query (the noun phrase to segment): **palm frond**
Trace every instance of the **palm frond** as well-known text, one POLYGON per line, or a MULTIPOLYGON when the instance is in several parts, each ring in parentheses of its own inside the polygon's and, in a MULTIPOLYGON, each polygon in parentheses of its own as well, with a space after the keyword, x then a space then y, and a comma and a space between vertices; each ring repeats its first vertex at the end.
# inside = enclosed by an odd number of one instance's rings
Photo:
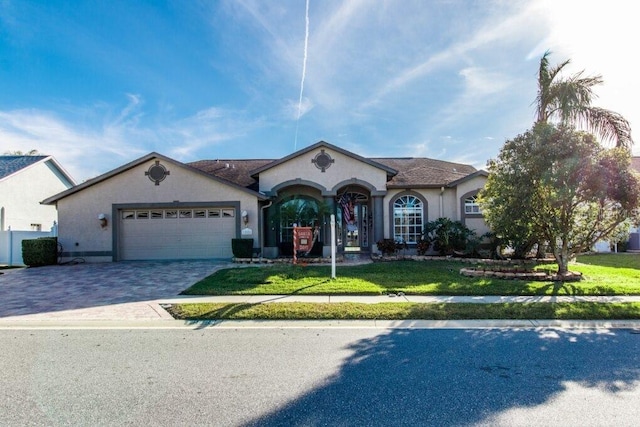
POLYGON ((615 112, 605 109, 596 107, 585 107, 575 112, 574 123, 590 131, 595 133, 601 138, 603 142, 614 142, 616 147, 631 149, 633 142, 631 135, 631 128, 629 122, 621 115, 615 112))

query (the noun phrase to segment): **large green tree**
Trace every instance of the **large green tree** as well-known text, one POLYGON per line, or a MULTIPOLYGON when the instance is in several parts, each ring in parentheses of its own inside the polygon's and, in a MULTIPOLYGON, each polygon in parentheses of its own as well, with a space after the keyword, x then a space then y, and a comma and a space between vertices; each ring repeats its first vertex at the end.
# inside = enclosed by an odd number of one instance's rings
POLYGON ((564 77, 562 72, 571 60, 567 60, 555 66, 551 66, 549 62, 550 51, 547 51, 541 58, 538 76, 538 93, 536 99, 537 123, 546 123, 551 122, 576 126, 581 126, 597 135, 605 142, 612 141, 618 147, 630 148, 633 144, 629 122, 618 113, 591 105, 595 96, 593 88, 603 82, 601 75, 591 76, 584 76, 584 71, 564 77))
POLYGON ((548 242, 557 262, 559 275, 567 275, 569 260, 579 253, 591 248, 595 242, 612 234, 618 225, 629 218, 638 218, 640 214, 640 178, 631 170, 629 154, 625 148, 604 148, 596 140, 594 136, 584 132, 579 132, 566 125, 557 126, 545 123, 537 123, 533 129, 506 142, 500 152, 498 158, 489 162, 489 178, 481 194, 484 216, 494 232, 512 245, 539 236, 548 242))

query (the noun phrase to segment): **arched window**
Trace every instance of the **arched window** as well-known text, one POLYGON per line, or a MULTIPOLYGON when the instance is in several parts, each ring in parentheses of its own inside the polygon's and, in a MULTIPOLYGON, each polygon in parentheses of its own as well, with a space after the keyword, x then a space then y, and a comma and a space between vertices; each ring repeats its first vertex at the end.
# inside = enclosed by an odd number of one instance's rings
POLYGON ((482 212, 480 205, 478 203, 477 199, 477 195, 467 197, 464 202, 464 206, 465 214, 481 214, 482 212))
POLYGON ((280 206, 280 242, 293 242, 293 223, 300 227, 313 227, 319 224, 319 207, 317 201, 308 198, 297 197, 284 202, 280 206))
POLYGON ((393 206, 393 236, 394 240, 409 243, 416 243, 421 239, 423 228, 423 224, 424 206, 422 201, 417 197, 413 195, 403 195, 395 200, 393 206))

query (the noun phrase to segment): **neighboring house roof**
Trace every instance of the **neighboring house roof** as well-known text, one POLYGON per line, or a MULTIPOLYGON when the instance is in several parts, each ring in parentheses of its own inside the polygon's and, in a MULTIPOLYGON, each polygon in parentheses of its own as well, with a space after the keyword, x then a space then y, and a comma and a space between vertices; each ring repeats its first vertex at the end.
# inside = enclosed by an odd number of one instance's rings
POLYGON ((54 204, 59 200, 97 184, 123 172, 133 168, 152 159, 159 159, 165 162, 174 164, 181 167, 191 170, 195 173, 200 174, 208 178, 237 188, 240 190, 249 192, 261 199, 267 199, 265 196, 244 186, 231 181, 203 171, 155 152, 152 152, 138 159, 97 177, 86 181, 78 185, 42 201, 41 204, 54 204))
POLYGON ((75 185, 75 181, 57 161, 52 156, 44 155, 2 155, 0 158, 0 182, 25 169, 33 166, 39 163, 45 163, 52 168, 53 171, 66 185, 71 186, 75 185))

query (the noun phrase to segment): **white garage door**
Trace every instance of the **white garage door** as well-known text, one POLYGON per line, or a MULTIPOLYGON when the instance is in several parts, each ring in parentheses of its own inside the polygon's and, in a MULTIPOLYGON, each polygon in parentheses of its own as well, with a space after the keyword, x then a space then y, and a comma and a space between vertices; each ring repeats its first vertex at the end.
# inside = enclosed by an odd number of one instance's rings
POLYGON ((231 239, 235 237, 236 215, 235 209, 231 207, 225 208, 211 208, 149 209, 138 209, 120 210, 119 215, 119 258, 123 260, 199 259, 222 258, 232 258, 231 239))

